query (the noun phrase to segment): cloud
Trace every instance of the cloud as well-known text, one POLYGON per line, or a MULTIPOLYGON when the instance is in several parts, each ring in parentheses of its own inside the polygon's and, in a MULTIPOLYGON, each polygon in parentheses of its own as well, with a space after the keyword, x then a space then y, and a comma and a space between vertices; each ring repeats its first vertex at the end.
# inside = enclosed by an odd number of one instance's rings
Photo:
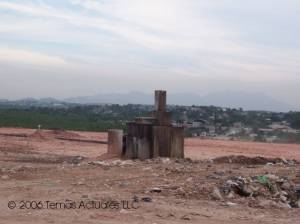
MULTIPOLYGON (((206 49, 207 44, 201 44, 201 40, 212 42, 218 38, 219 44, 213 49, 218 51, 222 50, 220 37, 225 36, 227 31, 222 26, 218 26, 203 17, 189 16, 187 5, 182 4, 182 1, 135 1, 124 1, 117 0, 103 3, 92 1, 71 1, 80 5, 85 9, 103 13, 96 16, 91 16, 82 13, 82 11, 73 12, 65 9, 59 9, 43 4, 32 4, 24 5, 24 3, 14 3, 4 2, 0 3, 0 8, 10 10, 30 16, 53 20, 85 28, 89 27, 98 30, 104 30, 147 48, 154 50, 170 50, 174 51, 182 49, 206 49), (166 14, 163 10, 167 10, 166 14)), ((223 42, 225 50, 237 50, 239 47, 232 43, 227 48, 223 42)))
MULTIPOLYGON (((170 58, 170 64, 165 66, 173 66, 173 57, 186 58, 194 68, 204 67, 214 71, 218 70, 222 74, 221 68, 235 69, 239 68, 250 71, 263 69, 283 63, 280 57, 274 56, 276 49, 268 49, 269 52, 264 51, 265 46, 253 46, 253 44, 242 42, 238 31, 209 15, 205 10, 213 6, 217 7, 224 6, 224 3, 216 2, 210 4, 196 1, 169 0, 163 1, 155 0, 151 1, 141 0, 118 0, 104 1, 82 0, 70 0, 69 4, 81 7, 75 10, 55 7, 43 1, 25 3, 21 2, 10 2, 4 1, 0 3, 0 9, 10 10, 25 16, 25 21, 5 17, 5 23, 0 23, 0 32, 21 35, 39 41, 54 41, 60 43, 72 43, 96 49, 95 46, 113 51, 119 49, 127 52, 131 49, 138 49, 141 53, 135 58, 145 57, 142 52, 156 56, 170 58), (267 65, 262 66, 261 60, 266 61, 267 65), (104 31, 111 34, 103 34, 104 31), (265 54, 264 59, 261 54, 265 54)), ((94 58, 102 58, 99 52, 94 58)), ((287 57, 284 61, 289 63, 291 58, 287 57)), ((85 52, 87 58, 92 58, 90 54, 85 52)), ((145 58, 145 63, 149 62, 148 58, 145 58)), ((294 62, 293 67, 298 65, 294 62)))
POLYGON ((46 67, 61 66, 66 66, 67 64, 64 60, 60 58, 60 57, 47 55, 42 53, 25 50, 0 47, 0 62, 4 63, 13 64, 35 65, 48 66, 46 67))
MULTIPOLYGON (((54 1, 46 0, 13 1, 2 0, 0 4, 0 44, 2 53, 0 59, 6 63, 11 63, 48 66, 54 69, 59 66, 68 69, 65 73, 76 70, 76 74, 81 73, 83 78, 87 73, 99 81, 107 74, 120 74, 115 77, 125 84, 125 79, 134 82, 137 78, 141 82, 157 84, 154 80, 165 77, 164 81, 172 80, 177 89, 189 90, 189 85, 193 87, 193 91, 202 91, 203 89, 226 88, 238 88, 242 85, 250 90, 260 87, 259 91, 265 87, 272 94, 281 96, 280 91, 272 90, 271 86, 275 86, 287 80, 291 83, 299 82, 300 58, 299 50, 295 44, 288 45, 290 39, 297 44, 298 37, 288 39, 289 33, 296 35, 295 28, 291 26, 288 13, 290 10, 294 21, 299 21, 294 9, 299 3, 293 0, 283 2, 266 0, 262 3, 256 0, 247 3, 230 0, 217 1, 177 0, 77 0, 54 1), (220 84, 209 88, 205 84, 213 85, 214 81, 224 82, 224 87, 220 84), (284 32, 275 25, 282 23, 286 25, 284 32), (195 81, 204 83, 198 90, 195 81), (181 83, 185 83, 181 89, 181 83), (287 43, 282 45, 277 43, 287 43)), ((137 87, 127 82, 129 91, 137 87)))

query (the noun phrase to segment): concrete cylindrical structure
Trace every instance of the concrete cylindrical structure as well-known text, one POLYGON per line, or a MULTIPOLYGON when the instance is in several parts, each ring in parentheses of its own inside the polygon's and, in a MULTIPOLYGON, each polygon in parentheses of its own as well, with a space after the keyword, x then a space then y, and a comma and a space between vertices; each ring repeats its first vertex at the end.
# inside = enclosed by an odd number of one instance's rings
POLYGON ((111 129, 109 130, 108 131, 108 154, 113 154, 121 156, 122 155, 123 139, 123 130, 115 129, 111 129))
POLYGON ((166 111, 166 91, 162 90, 155 90, 155 111, 166 111))
POLYGON ((132 122, 127 124, 128 130, 126 142, 126 149, 125 158, 132 159, 137 159, 137 158, 142 160, 151 158, 152 156, 152 124, 134 123, 132 122))

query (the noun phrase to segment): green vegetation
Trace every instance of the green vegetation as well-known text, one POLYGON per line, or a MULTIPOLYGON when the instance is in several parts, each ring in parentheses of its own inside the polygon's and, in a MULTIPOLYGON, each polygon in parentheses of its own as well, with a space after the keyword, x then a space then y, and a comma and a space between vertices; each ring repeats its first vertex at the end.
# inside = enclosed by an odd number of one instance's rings
MULTIPOLYGON (((135 117, 148 116, 154 110, 153 106, 147 105, 135 105, 131 104, 125 105, 83 105, 63 103, 58 106, 52 105, 44 105, 36 106, 25 103, 17 103, 9 102, 7 103, 0 103, 0 127, 8 127, 37 128, 39 124, 45 129, 56 129, 86 131, 97 131, 101 132, 111 128, 126 129, 126 123, 133 120, 135 117)), ((208 133, 212 130, 212 136, 218 135, 229 136, 241 139, 260 141, 268 141, 273 138, 275 142, 300 143, 300 133, 295 130, 284 131, 275 129, 264 133, 264 129, 270 130, 272 124, 280 124, 285 127, 297 129, 300 129, 300 112, 278 113, 274 112, 254 111, 244 111, 240 109, 223 108, 211 106, 193 106, 189 107, 172 105, 174 106, 168 106, 168 111, 172 112, 172 120, 178 123, 186 125, 185 136, 191 136, 204 132, 208 133), (203 122, 203 126, 196 126, 199 120, 203 122), (240 130, 235 133, 230 132, 235 128, 240 130), (250 134, 257 135, 250 138, 250 134), (196 121, 195 125, 192 123, 196 121)))
POLYGON ((291 123, 291 127, 296 129, 300 129, 300 112, 290 112, 292 113, 288 113, 287 117, 290 123, 291 123))
POLYGON ((299 145, 300 141, 300 133, 283 133, 278 132, 277 134, 278 140, 274 142, 283 143, 298 143, 299 145))
MULTIPOLYGON (((132 117, 123 113, 121 116, 112 112, 97 112, 97 108, 81 107, 74 107, 66 109, 42 108, 35 108, 23 109, 19 108, 9 109, 0 109, 0 127, 12 127, 35 128, 40 124, 42 128, 49 129, 62 129, 69 130, 92 131, 104 131, 110 128, 120 128, 124 129, 126 125, 122 117, 128 118, 132 117)), ((114 109, 113 107, 119 107, 117 106, 110 106, 114 109)))

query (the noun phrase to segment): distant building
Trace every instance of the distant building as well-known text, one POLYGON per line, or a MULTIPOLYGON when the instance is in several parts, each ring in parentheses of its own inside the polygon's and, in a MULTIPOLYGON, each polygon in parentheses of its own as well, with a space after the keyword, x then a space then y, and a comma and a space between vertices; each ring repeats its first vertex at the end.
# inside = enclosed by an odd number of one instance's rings
POLYGON ((208 125, 207 127, 209 135, 214 135, 216 132, 216 127, 213 125, 208 125))
POLYGON ((242 127, 242 122, 235 122, 234 124, 233 122, 233 127, 236 128, 241 129, 242 127))
POLYGON ((192 127, 194 128, 207 127, 205 126, 209 123, 208 122, 202 119, 197 119, 199 120, 194 120, 192 123, 192 127))

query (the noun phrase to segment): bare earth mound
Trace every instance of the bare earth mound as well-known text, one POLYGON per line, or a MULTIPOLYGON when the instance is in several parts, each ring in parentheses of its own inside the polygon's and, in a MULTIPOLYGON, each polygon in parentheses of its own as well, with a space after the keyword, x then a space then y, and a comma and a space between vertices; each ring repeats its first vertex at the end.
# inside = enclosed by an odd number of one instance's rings
POLYGON ((0 192, 0 217, 1 223, 67 223, 204 223, 210 224, 223 223, 299 223, 300 175, 300 166, 296 160, 300 160, 300 145, 272 144, 192 139, 187 139, 185 143, 186 156, 192 158, 181 160, 158 159, 143 161, 135 161, 121 160, 103 156, 108 146, 91 142, 76 142, 56 138, 59 136, 92 140, 106 141, 106 133, 45 131, 37 134, 35 130, 25 129, 1 128, 0 133, 0 175, 1 179, 0 192), (30 136, 33 132, 39 136, 30 136))
POLYGON ((72 138, 81 138, 83 137, 79 134, 74 132, 61 130, 37 130, 32 133, 27 135, 30 138, 39 138, 43 139, 50 138, 72 138))

